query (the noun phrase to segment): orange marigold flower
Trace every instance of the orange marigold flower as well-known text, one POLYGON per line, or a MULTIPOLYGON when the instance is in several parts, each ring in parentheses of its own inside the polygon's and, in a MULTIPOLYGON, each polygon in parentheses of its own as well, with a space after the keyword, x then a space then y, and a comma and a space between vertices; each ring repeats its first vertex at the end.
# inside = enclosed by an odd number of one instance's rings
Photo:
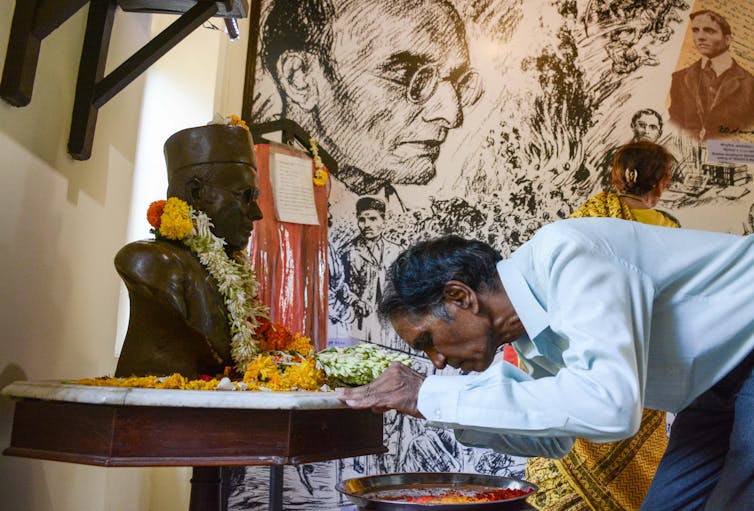
POLYGON ((147 219, 150 225, 156 229, 159 229, 161 222, 161 217, 163 213, 164 208, 167 201, 165 200, 159 200, 151 203, 147 211, 147 219))
POLYGON ((291 343, 293 336, 291 332, 283 325, 279 323, 266 322, 257 331, 260 336, 260 347, 262 351, 286 351, 288 350, 287 346, 291 343))

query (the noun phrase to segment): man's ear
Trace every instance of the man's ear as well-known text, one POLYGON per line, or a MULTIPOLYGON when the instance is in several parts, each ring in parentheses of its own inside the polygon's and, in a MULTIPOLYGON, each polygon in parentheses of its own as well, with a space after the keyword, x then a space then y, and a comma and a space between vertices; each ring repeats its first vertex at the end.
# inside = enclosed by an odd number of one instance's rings
POLYGON ((276 67, 279 84, 288 99, 304 110, 310 111, 318 104, 318 97, 317 82, 314 73, 318 70, 319 62, 316 56, 307 52, 287 50, 279 57, 276 67))
POLYGON ((202 183, 200 179, 195 176, 186 183, 186 195, 194 206, 197 207, 201 198, 202 183))
POLYGON ((446 283, 444 288, 443 299, 446 304, 451 304, 461 309, 469 309, 473 312, 475 312, 478 304, 476 293, 467 285, 459 281, 451 280, 446 283))

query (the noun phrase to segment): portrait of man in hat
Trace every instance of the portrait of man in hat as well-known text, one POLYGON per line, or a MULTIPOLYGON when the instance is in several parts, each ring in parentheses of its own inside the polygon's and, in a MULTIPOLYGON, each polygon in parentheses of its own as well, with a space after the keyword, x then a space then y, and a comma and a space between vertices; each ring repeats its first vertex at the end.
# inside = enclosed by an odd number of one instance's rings
POLYGON ((366 196, 360 198, 356 204, 356 215, 359 234, 340 248, 340 253, 345 283, 350 291, 350 306, 355 317, 352 333, 354 337, 367 341, 378 342, 382 330, 376 315, 376 306, 380 299, 385 288, 386 271, 401 251, 401 247, 384 237, 386 208, 385 202, 377 198, 366 196))

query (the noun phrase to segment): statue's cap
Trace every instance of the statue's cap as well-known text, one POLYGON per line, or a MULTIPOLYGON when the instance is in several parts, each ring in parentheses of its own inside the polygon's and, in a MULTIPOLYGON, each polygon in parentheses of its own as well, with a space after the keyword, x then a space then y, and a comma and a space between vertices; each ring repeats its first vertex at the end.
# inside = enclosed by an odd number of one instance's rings
POLYGON ((208 125, 184 129, 175 133, 168 138, 164 145, 164 153, 169 174, 186 167, 208 163, 245 163, 256 169, 256 162, 252 137, 248 130, 240 126, 217 124, 208 125))

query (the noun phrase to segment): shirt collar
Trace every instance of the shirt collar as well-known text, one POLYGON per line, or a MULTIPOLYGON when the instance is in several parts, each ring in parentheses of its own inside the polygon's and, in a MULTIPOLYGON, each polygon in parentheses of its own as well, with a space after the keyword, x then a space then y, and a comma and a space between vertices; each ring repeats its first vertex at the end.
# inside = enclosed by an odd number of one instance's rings
POLYGON ((546 311, 542 307, 532 292, 529 286, 523 276, 511 260, 504 260, 497 263, 497 269, 504 288, 530 339, 532 339, 539 335, 549 325, 546 311))
POLYGON ((733 64, 733 59, 727 51, 719 55, 710 59, 710 58, 702 56, 702 68, 706 67, 708 61, 709 63, 710 61, 712 69, 715 71, 716 76, 720 76, 724 72, 728 70, 733 64))

